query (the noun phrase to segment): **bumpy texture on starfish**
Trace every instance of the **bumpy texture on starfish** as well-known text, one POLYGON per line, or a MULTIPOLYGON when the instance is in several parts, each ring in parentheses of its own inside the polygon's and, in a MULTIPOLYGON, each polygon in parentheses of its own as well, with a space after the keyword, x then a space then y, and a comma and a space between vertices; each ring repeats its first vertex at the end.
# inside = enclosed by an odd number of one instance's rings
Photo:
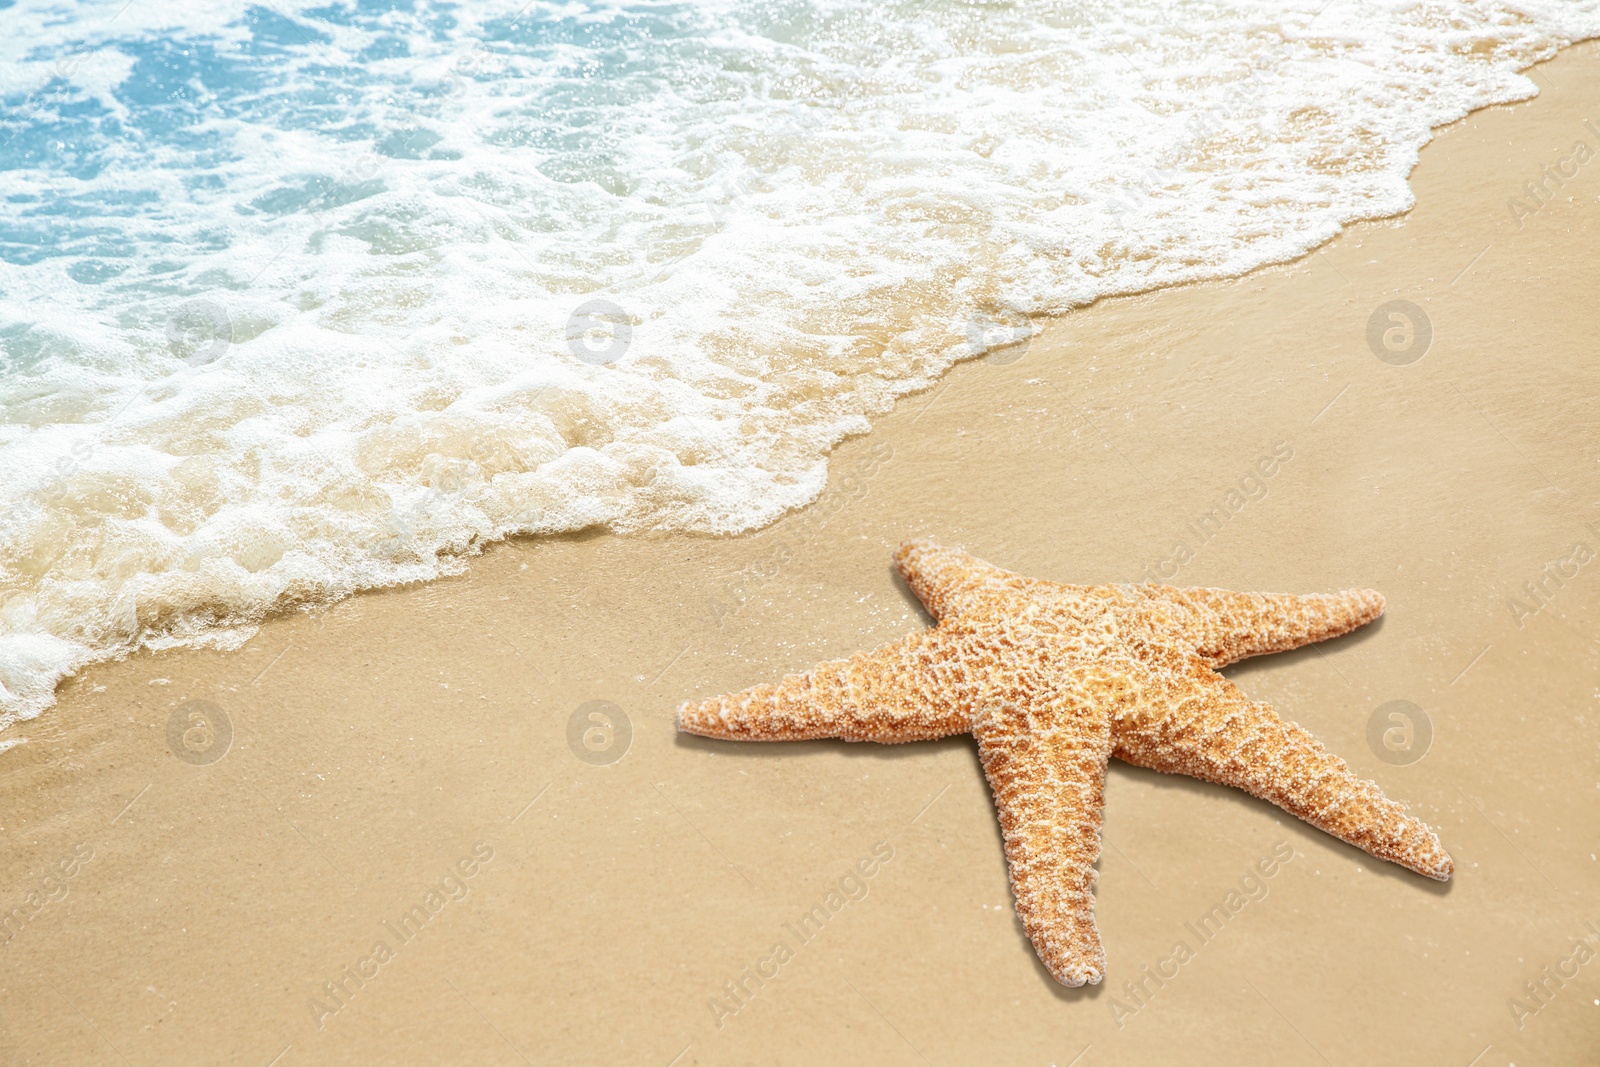
POLYGON ((998 810, 1018 913, 1043 963, 1063 985, 1098 983, 1105 973, 1104 953, 1092 915, 1106 763, 1111 755, 1136 765, 1236 786, 1373 855, 1438 880, 1449 880, 1454 865, 1434 833, 1298 726, 1246 697, 1216 669, 1250 656, 1287 650, 1349 632, 1382 614, 1384 598, 1370 589, 1307 596, 1144 585, 1069 586, 1020 576, 929 540, 903 543, 895 557, 900 572, 939 624, 893 644, 726 697, 680 706, 677 725, 684 731, 716 738, 772 741, 826 738, 898 743, 972 732, 998 810))

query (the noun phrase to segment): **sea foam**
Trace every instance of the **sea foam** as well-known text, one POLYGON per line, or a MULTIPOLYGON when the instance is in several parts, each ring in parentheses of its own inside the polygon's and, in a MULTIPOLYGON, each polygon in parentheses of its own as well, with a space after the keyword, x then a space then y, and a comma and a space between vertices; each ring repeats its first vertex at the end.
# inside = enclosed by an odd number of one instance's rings
POLYGON ((140 647, 241 642, 267 612, 452 571, 489 540, 591 528, 732 533, 764 524, 821 492, 830 448, 958 361, 1027 333, 1030 314, 1063 312, 1103 296, 1228 275, 1299 256, 1351 222, 1409 208, 1407 177, 1432 129, 1482 106, 1535 95, 1521 69, 1600 29, 1595 3, 875 3, 869 2, 420 4, 403 11, 317 3, 19 1, 0 13, 0 176, 0 726, 48 707, 59 679, 88 663, 140 647))

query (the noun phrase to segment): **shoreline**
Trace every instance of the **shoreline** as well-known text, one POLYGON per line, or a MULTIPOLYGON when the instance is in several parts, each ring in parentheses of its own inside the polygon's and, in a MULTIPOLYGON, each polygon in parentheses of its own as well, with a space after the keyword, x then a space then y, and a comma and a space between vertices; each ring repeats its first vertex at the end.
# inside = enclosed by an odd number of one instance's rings
MULTIPOLYGON (((342 470, 337 477, 355 479, 373 498, 389 502, 377 511, 388 515, 378 526, 346 528, 344 535, 322 536, 342 525, 339 513, 327 514, 328 501, 315 495, 298 497, 280 481, 280 496, 294 497, 318 516, 307 522, 302 514, 257 515, 264 537, 229 527, 227 513, 245 505, 246 498, 234 497, 201 523, 203 544, 184 547, 167 542, 157 554, 134 564, 123 554, 111 569, 120 580, 95 572, 89 580, 95 591, 85 593, 85 586, 71 594, 71 610, 64 610, 60 581, 62 550, 52 542, 19 551, 30 574, 42 565, 52 578, 36 572, 34 585, 8 592, 4 613, 14 615, 29 632, 0 640, 0 655, 9 665, 4 674, 6 700, 0 703, 0 732, 13 722, 28 720, 54 704, 57 687, 63 679, 91 666, 145 652, 182 647, 236 649, 270 617, 295 611, 319 611, 349 596, 389 588, 403 588, 460 572, 484 545, 509 538, 549 535, 548 531, 586 522, 600 532, 631 532, 650 528, 675 537, 691 533, 744 534, 776 522, 786 512, 814 505, 826 459, 843 439, 866 431, 861 429, 901 400, 936 386, 953 360, 970 359, 972 351, 1001 337, 1015 337, 1024 317, 1010 297, 993 295, 970 307, 951 292, 943 298, 921 298, 910 291, 885 298, 889 304, 921 308, 901 322, 901 332, 880 333, 875 319, 856 325, 868 332, 859 339, 885 341, 885 351, 938 351, 938 355, 887 372, 870 360, 843 375, 871 387, 841 391, 850 398, 848 419, 835 419, 821 436, 802 434, 803 469, 787 467, 770 452, 765 462, 743 465, 743 473, 774 480, 760 489, 746 483, 732 491, 714 492, 691 507, 675 510, 671 501, 684 494, 683 471, 694 467, 693 475, 703 475, 708 468, 696 457, 660 458, 648 465, 636 455, 606 454, 611 482, 588 480, 581 489, 560 480, 554 460, 531 461, 526 454, 507 468, 501 461, 510 445, 503 435, 520 433, 519 427, 546 417, 533 408, 486 438, 471 430, 472 444, 463 451, 460 441, 448 440, 462 428, 448 424, 438 428, 445 437, 410 453, 447 471, 428 476, 472 491, 464 496, 401 482, 362 482, 369 472, 342 470), (606 498, 622 509, 585 506, 554 519, 538 505, 527 511, 514 501, 526 491, 537 496, 545 491, 592 503, 606 498), (260 581, 238 575, 226 579, 195 566, 194 557, 211 558, 221 552, 260 581), (463 514, 481 510, 496 517, 486 525, 463 514), (78 625, 68 627, 49 622, 69 615, 78 625), (704 507, 709 501, 734 502, 729 508, 704 507), (947 321, 958 306, 965 323, 947 321), (927 343, 901 344, 914 335, 927 343), (353 549, 357 558, 353 566, 345 556, 353 549), (368 550, 375 545, 390 546, 375 553, 368 550), (145 625, 157 627, 159 632, 139 629, 145 625)), ((1507 63, 1469 84, 1494 87, 1471 95, 1471 101, 1449 96, 1444 106, 1432 104, 1425 94, 1418 103, 1427 117, 1401 138, 1402 150, 1380 153, 1392 163, 1340 168, 1341 181, 1322 187, 1328 201, 1299 199, 1280 188, 1271 203, 1297 202, 1300 210, 1288 213, 1310 223, 1274 236, 1262 247, 1254 238, 1237 247, 1220 251, 1213 247, 1209 256, 1195 250, 1195 244, 1204 245, 1211 226, 1199 218, 1190 219, 1180 263, 1169 263, 1159 243, 1147 247, 1144 254, 1131 254, 1139 233, 1157 221, 1126 213, 1160 188, 1165 172, 1155 167, 1116 178, 1112 191, 1068 196, 1090 206, 1109 206, 1116 223, 1094 255, 1094 269, 1077 263, 1054 289, 1035 290, 1029 304, 1070 310, 1032 316, 1030 325, 1106 299, 1143 295, 1191 284, 1231 280, 1255 271, 1298 261, 1345 227, 1399 217, 1415 200, 1403 168, 1414 167, 1415 153, 1467 107, 1485 108, 1485 98, 1520 104, 1538 90, 1530 79, 1507 63), (1146 262, 1153 269, 1126 271, 1119 264, 1146 262), (1375 186, 1366 181, 1375 175, 1383 179, 1375 186)), ((44 497, 46 514, 67 500, 85 496, 102 472, 90 472, 88 460, 98 449, 111 447, 101 440, 76 442, 48 476, 44 497)), ((1241 82, 1188 117, 1184 129, 1210 141, 1224 136, 1224 123, 1250 94, 1248 84, 1241 82)), ((78 527, 68 557, 95 540, 91 520, 77 504, 65 509, 65 521, 78 527)), ((1003 255, 965 265, 973 277, 1002 276, 1012 271, 1003 255)), ((1511 39, 1500 39, 1500 46, 1514 49, 1517 64, 1558 48, 1554 38, 1542 38, 1538 47, 1513 46, 1511 39)), ((298 436, 291 436, 259 451, 281 460, 298 454, 298 436)), ((603 304, 632 322, 638 317, 603 299, 586 302, 589 311, 573 320, 595 322, 596 308, 603 304)), ((1544 201, 1530 180, 1531 205, 1511 206, 1517 221, 1535 214, 1544 201)), ((691 450, 712 444, 695 417, 690 417, 691 450)), ((448 408, 468 420, 481 415, 463 394, 448 408)), ((1566 33, 1600 35, 1600 28, 1579 26, 1580 19, 1565 24, 1566 33)), ((214 452, 212 443, 189 443, 207 461, 228 451, 214 452)), ((338 466, 323 449, 314 444, 309 450, 315 461, 338 466)), ((1547 194, 1549 182, 1562 182, 1547 166, 1537 183, 1547 194)), ((636 435, 625 435, 627 449, 655 447, 636 435)), ((1190 203, 1200 192, 1198 186, 1182 197, 1167 197, 1168 203, 1190 203)), ((179 482, 204 481, 199 472, 189 468, 179 482)), ((210 349, 202 365, 220 356, 228 343, 210 349)), ((608 353, 627 350, 628 342, 618 335, 608 353)), ((489 387, 492 393, 511 388, 514 377, 489 387)), ((389 413, 402 420, 390 428, 397 429, 417 412, 389 413)), ((228 316, 224 307, 203 301, 213 315, 228 316)), ((287 485, 311 484, 319 478, 289 478, 287 485)), ((64 572, 82 571, 82 560, 71 560, 64 572)), ((881 248, 901 244, 897 238, 878 241, 881 248)), ((183 502, 164 501, 162 507, 187 507, 183 502)), ((137 388, 121 411, 141 397, 137 388)), ((373 445, 379 454, 386 454, 388 443, 373 445)), ((280 396, 281 404, 293 408, 295 400, 280 396)), ((1342 150, 1326 149, 1349 163, 1342 150)), ((548 388, 548 383, 533 391, 535 399, 548 388)), ((0 753, 13 744, 0 738, 0 753)), ((585 452, 578 458, 585 462, 597 458, 585 452)), ((171 529, 193 524, 186 518, 171 529)), ((998 353, 1002 365, 1013 357, 998 353)), ((621 357, 611 353, 599 362, 621 357)), ((1556 160, 1559 169, 1571 160, 1556 160)))
POLYGON ((1596 819, 1591 729, 1600 568, 1564 564, 1600 515, 1600 371, 1590 365, 1600 167, 1586 161, 1531 213, 1510 206, 1583 136, 1600 152, 1600 45, 1590 41, 1530 70, 1542 93, 1436 130, 1411 178, 1417 206, 1397 219, 1358 223, 1305 258, 1235 278, 1110 299, 1046 322, 1022 353, 964 362, 831 453, 828 490, 809 507, 738 537, 585 534, 493 544, 460 576, 366 593, 317 611, 271 617, 242 650, 146 652, 87 668, 59 688, 57 707, 6 730, 4 832, 15 922, 0 991, 29 1029, 14 1038, 18 1061, 106 1058, 109 1045, 131 1061, 370 1062, 406 1045, 415 1055, 723 1063, 851 1056, 978 1060, 1107 1063, 1320 1060, 1564 1061, 1600 1040, 1589 969, 1521 1016, 1506 1006, 1568 949, 1600 884, 1586 830, 1596 819), (674 735, 673 708, 890 640, 927 622, 889 567, 892 545, 920 534, 963 545, 1006 568, 1065 581, 1135 579, 1299 592, 1372 585, 1389 597, 1387 618, 1326 646, 1243 663, 1228 672, 1437 828, 1461 866, 1450 886, 1425 885, 1238 793, 1116 765, 1109 777, 1097 912, 1110 966, 1102 987, 1055 988, 1017 927, 989 796, 969 744, 734 746, 674 735), (1114 1025, 1142 963, 1167 957, 1171 935, 1284 839, 1294 850, 1263 905, 1246 908, 1162 992, 1114 1025), (772 932, 808 907, 881 840, 894 860, 751 1000, 719 1019, 725 983, 771 953, 772 932), (495 855, 392 961, 346 985, 334 1012, 325 986, 480 842, 495 855), (1423 714, 1430 740, 1417 759, 1368 744, 1377 712, 1403 700, 1423 714), (1376 313, 1398 300, 1425 311, 1428 341, 1412 328, 1376 313), (1001 1033, 973 1033, 972 1017, 1007 1018, 1001 1033), (1186 532, 1221 509, 1208 538, 1186 532))

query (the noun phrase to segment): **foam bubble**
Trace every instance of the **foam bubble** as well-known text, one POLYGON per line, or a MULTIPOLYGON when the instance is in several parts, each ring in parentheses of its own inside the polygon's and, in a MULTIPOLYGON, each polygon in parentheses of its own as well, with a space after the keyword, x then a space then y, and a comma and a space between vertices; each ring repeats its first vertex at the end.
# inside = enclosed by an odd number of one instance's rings
POLYGON ((779 3, 451 5, 370 14, 322 3, 146 5, 21 1, 6 11, 0 134, 0 501, 0 725, 47 707, 63 674, 132 648, 241 641, 267 612, 457 570, 488 540, 587 528, 736 532, 764 524, 821 492, 829 449, 1026 313, 1060 312, 1110 294, 1234 274, 1304 253, 1351 220, 1395 214, 1412 203, 1405 179, 1433 128, 1481 106, 1534 95, 1519 69, 1600 28, 1595 3, 1127 4, 779 3))

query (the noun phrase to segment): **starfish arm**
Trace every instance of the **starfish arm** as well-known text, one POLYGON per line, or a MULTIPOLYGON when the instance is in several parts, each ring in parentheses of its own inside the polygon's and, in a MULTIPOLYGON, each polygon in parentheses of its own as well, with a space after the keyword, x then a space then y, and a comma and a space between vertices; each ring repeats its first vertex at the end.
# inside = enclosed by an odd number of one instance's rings
POLYGON ((894 557, 897 570, 934 618, 942 620, 987 602, 998 592, 1025 590, 1039 583, 983 561, 961 550, 948 548, 927 540, 909 540, 902 543, 894 557))
POLYGON ((971 717, 962 705, 963 675, 959 656, 952 655, 950 638, 930 628, 878 649, 818 665, 813 671, 706 701, 684 703, 678 710, 677 725, 682 731, 720 739, 782 741, 828 738, 895 743, 936 738, 971 730, 971 717))
POLYGON ((1116 756, 1136 765, 1234 786, 1270 802, 1314 826, 1378 857, 1440 881, 1449 880, 1454 865, 1433 831, 1384 794, 1374 782, 1359 777, 1302 727, 1279 717, 1266 703, 1251 702, 1235 686, 1197 662, 1193 673, 1196 686, 1186 687, 1181 697, 1142 715, 1136 709, 1113 725, 1116 756))
POLYGON ((1285 651, 1344 634, 1374 620, 1384 611, 1384 598, 1373 590, 1351 590, 1334 594, 1292 594, 1246 593, 1206 588, 1145 587, 1146 593, 1177 607, 1187 619, 1186 628, 1200 655, 1215 669, 1254 655, 1285 651))
POLYGON ((1108 715, 1085 704, 1058 700, 1056 705, 1032 712, 1010 704, 983 717, 974 730, 984 771, 994 793, 1017 910, 1040 959, 1058 981, 1068 986, 1099 983, 1105 971, 1105 956, 1093 915, 1094 864, 1101 854, 1100 829, 1105 770, 1111 747, 1108 715))

